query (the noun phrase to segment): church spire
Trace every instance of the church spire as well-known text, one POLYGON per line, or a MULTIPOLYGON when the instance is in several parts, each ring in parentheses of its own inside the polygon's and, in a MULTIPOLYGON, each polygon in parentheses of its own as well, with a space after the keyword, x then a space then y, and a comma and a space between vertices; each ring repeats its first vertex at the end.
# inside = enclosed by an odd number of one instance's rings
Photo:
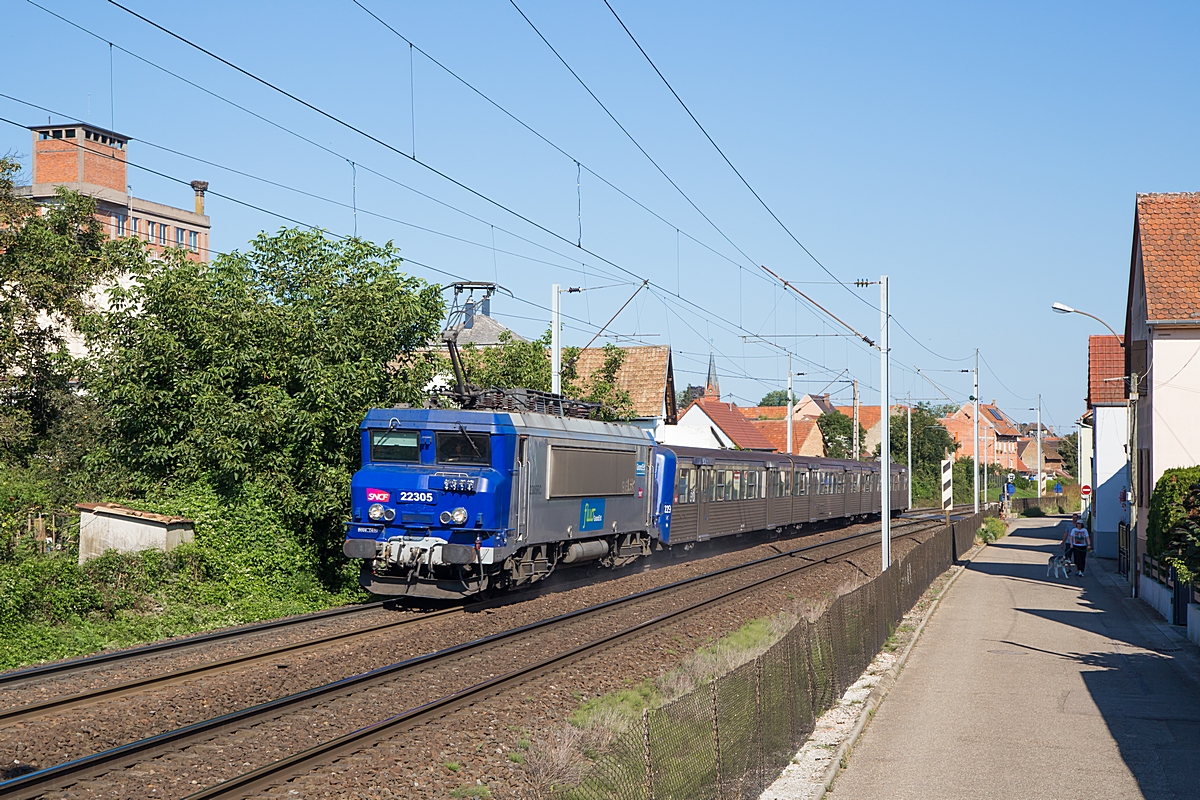
POLYGON ((717 375, 715 361, 715 354, 710 353, 710 357, 707 380, 705 391, 705 396, 720 398, 719 381, 717 375))

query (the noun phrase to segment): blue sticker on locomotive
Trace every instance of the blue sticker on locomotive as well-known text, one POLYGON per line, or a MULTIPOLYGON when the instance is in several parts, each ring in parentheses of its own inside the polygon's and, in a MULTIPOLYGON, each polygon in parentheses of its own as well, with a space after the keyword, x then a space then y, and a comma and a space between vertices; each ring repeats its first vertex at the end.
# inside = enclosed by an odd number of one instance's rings
POLYGON ((642 461, 638 461, 636 464, 635 475, 640 477, 646 475, 646 462, 642 461))
POLYGON ((586 499, 582 501, 581 508, 579 530, 583 532, 604 529, 605 499, 586 499))

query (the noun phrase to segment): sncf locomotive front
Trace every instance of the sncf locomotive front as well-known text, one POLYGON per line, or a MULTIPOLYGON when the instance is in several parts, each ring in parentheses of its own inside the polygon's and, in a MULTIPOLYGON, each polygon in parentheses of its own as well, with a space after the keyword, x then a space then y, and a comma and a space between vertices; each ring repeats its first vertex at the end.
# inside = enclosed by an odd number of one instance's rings
POLYGON ((675 466, 673 454, 657 449, 646 433, 633 426, 529 413, 433 409, 371 409, 361 427, 363 465, 351 482, 351 516, 344 545, 345 556, 362 560, 360 583, 375 594, 454 599, 538 581, 559 567, 588 563, 615 568, 650 553, 654 542, 668 540, 675 466))

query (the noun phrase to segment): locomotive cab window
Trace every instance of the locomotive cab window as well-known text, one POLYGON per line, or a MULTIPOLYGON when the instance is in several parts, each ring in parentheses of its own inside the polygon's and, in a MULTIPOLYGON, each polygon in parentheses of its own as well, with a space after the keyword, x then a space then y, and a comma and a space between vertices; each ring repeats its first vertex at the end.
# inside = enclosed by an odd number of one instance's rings
POLYGON ((374 462, 401 462, 414 463, 419 461, 419 433, 415 431, 391 430, 372 430, 371 437, 370 459, 374 462))
POLYGON ((436 437, 436 448, 437 462, 443 464, 467 464, 490 465, 490 435, 486 433, 450 432, 437 432, 436 437))

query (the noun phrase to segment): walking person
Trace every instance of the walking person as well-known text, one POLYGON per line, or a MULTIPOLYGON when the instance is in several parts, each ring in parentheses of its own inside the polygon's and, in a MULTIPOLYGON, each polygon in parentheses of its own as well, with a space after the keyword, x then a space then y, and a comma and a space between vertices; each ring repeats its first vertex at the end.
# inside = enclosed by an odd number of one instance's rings
POLYGON ((1087 552, 1090 548, 1090 533, 1080 520, 1076 519, 1066 538, 1070 547, 1076 569, 1080 577, 1084 577, 1087 552))
POLYGON ((1070 559, 1072 555, 1072 546, 1069 540, 1071 532, 1074 528, 1080 525, 1080 513, 1074 513, 1071 518, 1071 522, 1067 527, 1065 532, 1060 542, 1063 557, 1070 559))

